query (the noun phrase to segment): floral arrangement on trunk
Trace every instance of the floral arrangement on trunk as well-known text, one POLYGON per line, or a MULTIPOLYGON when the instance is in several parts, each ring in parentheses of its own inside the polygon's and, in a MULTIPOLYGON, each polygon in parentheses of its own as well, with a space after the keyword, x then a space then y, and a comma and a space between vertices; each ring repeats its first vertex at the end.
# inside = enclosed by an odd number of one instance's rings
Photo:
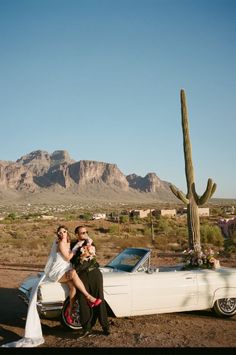
POLYGON ((197 253, 192 249, 188 249, 183 251, 184 257, 184 269, 191 269, 195 267, 198 268, 212 269, 216 269, 220 267, 220 261, 215 258, 215 254, 213 250, 211 249, 206 249, 203 253, 203 251, 197 253))

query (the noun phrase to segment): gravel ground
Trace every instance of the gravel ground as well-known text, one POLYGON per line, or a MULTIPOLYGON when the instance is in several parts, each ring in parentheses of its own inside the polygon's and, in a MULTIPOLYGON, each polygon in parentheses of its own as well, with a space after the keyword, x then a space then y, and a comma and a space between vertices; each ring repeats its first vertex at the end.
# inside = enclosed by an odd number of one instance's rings
MULTIPOLYGON (((152 315, 120 318, 109 318, 111 326, 111 334, 107 336, 102 335, 100 324, 95 325, 92 337, 82 339, 78 339, 79 331, 70 331, 64 330, 58 320, 41 319, 45 343, 39 348, 53 348, 57 347, 62 348, 157 348, 209 347, 230 348, 236 347, 236 316, 228 319, 217 318, 211 311, 200 311, 196 312, 192 312, 152 315)), ((29 275, 37 273, 37 269, 21 266, 10 266, 0 265, 0 345, 7 342, 17 340, 23 336, 27 308, 17 296, 17 288, 22 280, 29 275)))

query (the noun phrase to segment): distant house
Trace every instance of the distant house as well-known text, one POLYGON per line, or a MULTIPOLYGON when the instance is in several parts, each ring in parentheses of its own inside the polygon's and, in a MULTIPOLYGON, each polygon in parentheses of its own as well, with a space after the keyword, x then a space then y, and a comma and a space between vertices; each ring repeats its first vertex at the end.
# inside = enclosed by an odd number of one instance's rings
MULTIPOLYGON (((199 217, 209 217, 210 213, 209 208, 206 208, 198 207, 199 217)), ((186 208, 182 208, 179 212, 182 214, 186 214, 187 212, 187 208, 185 207, 186 208)))
MULTIPOLYGON (((210 209, 207 207, 198 207, 199 218, 200 217, 209 217, 210 215, 210 209)), ((185 207, 178 210, 179 215, 180 214, 186 214, 187 212, 187 207, 185 207)))
POLYGON ((231 215, 235 213, 235 207, 233 206, 225 206, 223 207, 223 211, 226 215, 227 214, 231 215))
POLYGON ((177 213, 176 209, 157 209, 153 211, 153 215, 156 216, 172 217, 175 217, 177 213))
POLYGON ((55 216, 51 215, 42 215, 38 217, 44 220, 52 220, 57 219, 55 216))
POLYGON ((209 217, 210 213, 209 208, 204 208, 198 207, 199 217, 209 217))
POLYGON ((136 209, 137 210, 132 210, 131 209, 130 214, 131 219, 132 217, 145 218, 149 216, 151 212, 152 213, 155 210, 153 209, 140 210, 136 209))
POLYGON ((94 215, 93 213, 92 219, 95 220, 106 219, 106 214, 104 213, 95 213, 94 215))
POLYGON ((161 209, 160 211, 160 215, 162 216, 171 217, 175 217, 176 215, 176 209, 161 209))

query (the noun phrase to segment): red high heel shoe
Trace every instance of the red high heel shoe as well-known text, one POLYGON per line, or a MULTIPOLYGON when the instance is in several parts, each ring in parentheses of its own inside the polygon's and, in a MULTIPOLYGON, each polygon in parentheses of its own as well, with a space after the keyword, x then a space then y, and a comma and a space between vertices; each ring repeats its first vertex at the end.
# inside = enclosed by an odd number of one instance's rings
POLYGON ((68 306, 65 312, 65 317, 68 324, 72 324, 73 323, 73 319, 71 317, 69 313, 70 311, 70 307, 68 306))
POLYGON ((96 298, 94 302, 88 301, 90 300, 87 301, 89 306, 92 308, 97 306, 101 304, 102 300, 98 298, 97 300, 96 298))

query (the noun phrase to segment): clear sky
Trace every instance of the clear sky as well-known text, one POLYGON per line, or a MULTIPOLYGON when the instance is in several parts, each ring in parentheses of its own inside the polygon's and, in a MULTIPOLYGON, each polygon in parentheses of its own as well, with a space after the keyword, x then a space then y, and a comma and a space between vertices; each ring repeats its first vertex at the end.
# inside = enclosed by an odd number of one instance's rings
POLYGON ((51 153, 56 150, 67 150, 74 160, 93 160, 116 164, 125 175, 133 173, 142 176, 153 171, 162 179, 173 183, 186 193, 181 121, 180 88, 185 89, 187 97, 193 160, 197 193, 203 194, 209 176, 217 183, 218 187, 213 197, 236 198, 236 0, 0 0, 0 93, 1 141, 0 160, 15 160, 28 153, 40 149, 51 153))

